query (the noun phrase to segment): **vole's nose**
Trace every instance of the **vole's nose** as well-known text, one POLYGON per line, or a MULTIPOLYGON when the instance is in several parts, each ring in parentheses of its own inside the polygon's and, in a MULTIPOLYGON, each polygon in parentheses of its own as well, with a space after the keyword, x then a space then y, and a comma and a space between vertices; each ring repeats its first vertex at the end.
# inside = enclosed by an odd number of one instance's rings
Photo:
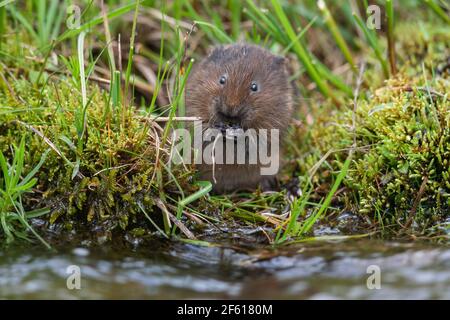
POLYGON ((229 101, 220 100, 216 100, 214 108, 215 117, 214 118, 215 126, 219 128, 242 128, 242 123, 244 116, 243 108, 240 104, 236 103, 230 104, 229 101))
POLYGON ((241 117, 243 109, 242 105, 240 103, 236 102, 224 101, 220 101, 222 102, 217 105, 217 112, 221 113, 222 116, 230 118, 234 118, 241 117))

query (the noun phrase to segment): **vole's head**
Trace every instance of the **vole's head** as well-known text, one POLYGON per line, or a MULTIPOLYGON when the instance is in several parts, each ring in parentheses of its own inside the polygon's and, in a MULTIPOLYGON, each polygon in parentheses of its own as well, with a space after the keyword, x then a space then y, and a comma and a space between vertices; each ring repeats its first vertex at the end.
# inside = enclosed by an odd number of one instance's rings
POLYGON ((292 88, 288 78, 284 58, 272 54, 268 51, 257 46, 240 44, 216 47, 204 60, 194 66, 189 77, 186 90, 186 108, 188 116, 198 116, 211 127, 222 129, 230 127, 248 129, 282 129, 286 128, 290 120, 292 105, 292 88))

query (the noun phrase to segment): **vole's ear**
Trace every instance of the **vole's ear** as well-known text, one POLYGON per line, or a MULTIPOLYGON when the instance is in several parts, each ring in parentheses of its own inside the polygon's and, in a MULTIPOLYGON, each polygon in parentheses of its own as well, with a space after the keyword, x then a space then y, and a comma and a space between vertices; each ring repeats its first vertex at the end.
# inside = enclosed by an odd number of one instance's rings
POLYGON ((206 53, 208 54, 205 56, 210 57, 217 48, 218 47, 211 47, 209 48, 208 48, 206 53))
POLYGON ((207 57, 209 60, 216 61, 220 59, 222 57, 223 53, 223 47, 221 46, 215 46, 217 47, 213 47, 208 50, 207 57))
POLYGON ((275 56, 273 60, 273 65, 278 66, 282 66, 286 64, 287 60, 285 57, 279 56, 275 56))
POLYGON ((274 56, 272 60, 271 68, 274 70, 278 70, 283 69, 286 67, 287 60, 285 57, 279 56, 274 56))

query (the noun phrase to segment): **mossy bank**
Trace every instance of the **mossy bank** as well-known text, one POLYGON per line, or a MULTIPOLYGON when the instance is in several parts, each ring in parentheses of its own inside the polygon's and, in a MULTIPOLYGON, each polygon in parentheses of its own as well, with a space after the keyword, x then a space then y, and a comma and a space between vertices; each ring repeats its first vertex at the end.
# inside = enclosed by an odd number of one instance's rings
POLYGON ((450 40, 448 29, 428 27, 416 33, 412 26, 405 25, 398 32, 408 35, 398 49, 401 68, 395 76, 382 83, 372 69, 366 70, 368 85, 360 94, 361 98, 348 102, 345 108, 329 112, 330 108, 319 105, 313 124, 301 129, 299 135, 308 138, 301 146, 297 160, 300 176, 307 177, 312 167, 315 173, 312 179, 318 189, 325 188, 334 172, 339 171, 350 150, 354 151, 353 158, 344 183, 346 189, 338 198, 349 209, 366 217, 381 230, 388 230, 402 233, 419 235, 434 234, 437 229, 448 233, 448 225, 450 198, 449 161, 450 151, 449 74, 450 40))
MULTIPOLYGON (((220 240, 222 231, 245 230, 259 233, 264 241, 272 244, 321 238, 314 234, 314 227, 321 224, 333 226, 342 214, 352 214, 358 222, 358 231, 341 232, 340 236, 427 237, 448 238, 450 194, 449 63, 449 30, 446 22, 421 23, 419 28, 410 22, 399 23, 396 29, 396 50, 398 73, 387 76, 386 63, 378 53, 388 51, 384 41, 375 47, 371 33, 367 33, 368 45, 354 41, 355 58, 339 56, 339 62, 345 66, 339 76, 317 61, 310 62, 314 50, 304 52, 303 44, 289 24, 287 13, 277 2, 271 2, 275 9, 274 17, 247 1, 247 13, 254 24, 246 33, 246 41, 270 46, 270 50, 288 57, 299 95, 296 115, 303 125, 293 124, 286 145, 286 160, 280 177, 281 191, 264 193, 259 191, 223 196, 208 195, 211 185, 197 181, 194 167, 171 164, 170 129, 177 124, 170 119, 177 114, 183 116, 183 88, 192 62, 188 55, 199 56, 210 45, 207 41, 195 52, 189 51, 188 44, 200 40, 162 29, 158 33, 176 40, 167 44, 175 53, 165 61, 161 35, 161 53, 147 52, 135 59, 142 63, 144 55, 157 64, 150 64, 157 81, 151 86, 137 76, 131 78, 134 49, 134 39, 139 3, 123 6, 106 17, 112 18, 136 8, 132 21, 129 60, 119 67, 115 65, 108 32, 104 42, 91 44, 95 49, 86 50, 84 31, 106 20, 105 13, 99 13, 101 18, 89 20, 79 31, 70 30, 60 38, 73 40, 38 44, 29 27, 19 27, 17 9, 11 9, 10 24, 5 26, 0 49, 0 150, 2 154, 0 181, 0 235, 9 242, 18 237, 27 238, 30 220, 45 239, 46 230, 58 228, 61 234, 87 229, 107 240, 124 234, 139 237, 155 233, 166 238, 220 240), (98 60, 111 68, 101 77, 95 75, 98 60), (276 18, 287 31, 287 37, 274 22, 276 18), (166 116, 170 121, 157 122, 154 116, 166 116), (145 90, 152 90, 153 94, 146 101, 145 90), (358 73, 362 65, 365 71, 358 73)), ((222 42, 239 40, 239 20, 233 20, 233 40, 222 30, 200 21, 196 22, 210 41, 222 42)), ((343 21, 342 30, 356 33, 352 24, 343 21)), ((303 32, 324 32, 306 25, 303 32)), ((189 3, 184 3, 188 11, 197 20, 189 3)), ((346 52, 341 39, 335 47, 346 52)), ((182 15, 175 6, 169 14, 182 15)), ((307 6, 315 9, 316 3, 307 6)))

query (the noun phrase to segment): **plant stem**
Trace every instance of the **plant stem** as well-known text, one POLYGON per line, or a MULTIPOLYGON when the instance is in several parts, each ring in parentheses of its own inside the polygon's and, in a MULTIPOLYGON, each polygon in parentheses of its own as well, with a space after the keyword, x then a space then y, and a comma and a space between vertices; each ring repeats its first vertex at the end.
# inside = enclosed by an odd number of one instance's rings
POLYGON ((396 62, 395 46, 394 31, 394 11, 393 4, 394 0, 386 0, 386 4, 387 24, 387 28, 388 50, 388 56, 390 64, 391 72, 392 75, 395 75, 397 73, 396 62))
POLYGON ((328 9, 324 0, 318 0, 317 4, 323 15, 324 21, 331 33, 336 42, 337 45, 352 68, 353 72, 357 73, 357 69, 355 64, 351 53, 333 17, 328 9))

